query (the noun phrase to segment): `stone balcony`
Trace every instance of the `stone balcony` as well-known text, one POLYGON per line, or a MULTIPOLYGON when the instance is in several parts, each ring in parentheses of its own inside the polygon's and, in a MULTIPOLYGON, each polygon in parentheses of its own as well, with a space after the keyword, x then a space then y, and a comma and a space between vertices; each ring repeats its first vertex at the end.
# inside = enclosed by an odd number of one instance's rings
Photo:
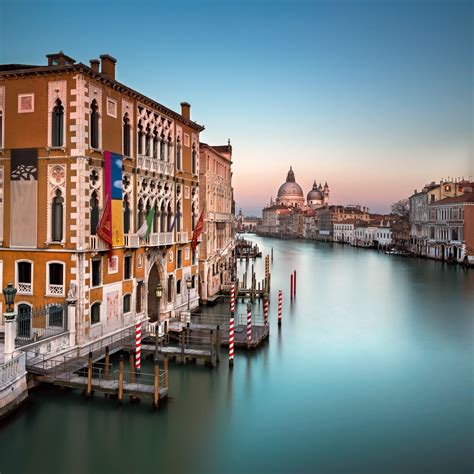
POLYGON ((130 233, 128 234, 124 234, 124 246, 128 248, 138 248, 140 245, 140 240, 138 234, 134 233, 130 233))
POLYGON ((174 175, 174 165, 172 162, 168 162, 162 161, 158 159, 143 155, 138 155, 137 164, 139 168, 145 170, 162 174, 167 175, 174 175))
POLYGON ((157 246, 170 245, 174 243, 174 237, 173 232, 165 232, 161 233, 151 233, 147 238, 144 243, 149 246, 157 246))
POLYGON ((188 232, 186 231, 176 232, 176 239, 178 243, 187 243, 188 241, 188 232))

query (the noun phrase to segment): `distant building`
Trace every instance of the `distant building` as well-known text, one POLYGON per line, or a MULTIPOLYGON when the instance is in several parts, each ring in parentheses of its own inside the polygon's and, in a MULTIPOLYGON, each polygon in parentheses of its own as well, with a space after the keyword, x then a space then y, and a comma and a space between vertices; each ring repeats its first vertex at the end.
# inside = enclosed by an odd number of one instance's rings
POLYGON ((428 241, 430 237, 429 210, 429 205, 446 198, 455 197, 474 191, 474 184, 465 180, 453 181, 454 180, 444 181, 442 180, 438 183, 432 182, 426 186, 420 191, 415 190, 414 194, 409 199, 410 244, 408 249, 416 255, 423 256, 429 256, 428 241))
POLYGON ((329 206, 329 198, 330 190, 326 181, 324 187, 314 181, 312 188, 307 194, 306 201, 301 186, 296 182, 294 172, 290 166, 286 180, 280 187, 277 194, 276 202, 270 201, 269 205, 264 208, 262 212, 262 220, 261 227, 257 228, 259 233, 281 237, 292 237, 302 238, 307 234, 313 236, 310 238, 316 238, 318 233, 317 227, 318 211, 329 206))
POLYGON ((219 293, 222 284, 230 283, 235 240, 234 236, 232 206, 233 195, 232 190, 232 147, 229 141, 228 145, 220 146, 212 146, 200 142, 199 166, 200 172, 200 196, 201 210, 204 214, 204 226, 202 243, 200 247, 199 264, 199 292, 201 300, 206 301, 213 298, 219 293))
POLYGON ((261 227, 262 219, 258 217, 254 216, 245 216, 242 214, 242 210, 238 210, 240 211, 236 217, 236 232, 248 232, 253 233, 257 232, 257 229, 261 227))
POLYGON ((460 196, 446 198, 433 202, 429 204, 428 219, 428 230, 427 249, 426 256, 437 259, 458 262, 466 262, 473 257, 472 247, 469 243, 473 237, 472 220, 472 208, 474 204, 474 191, 460 196))

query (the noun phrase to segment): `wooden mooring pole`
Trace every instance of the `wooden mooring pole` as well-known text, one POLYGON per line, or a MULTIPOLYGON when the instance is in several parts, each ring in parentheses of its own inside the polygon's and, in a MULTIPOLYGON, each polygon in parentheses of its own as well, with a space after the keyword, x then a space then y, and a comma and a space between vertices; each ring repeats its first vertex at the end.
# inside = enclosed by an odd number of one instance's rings
POLYGON ((155 359, 154 364, 154 397, 153 406, 156 410, 159 406, 159 364, 158 359, 155 359))
POLYGON ((168 388, 168 357, 165 357, 164 360, 164 369, 165 373, 164 378, 165 388, 168 388))
POLYGON ((294 299, 293 298, 293 275, 291 272, 290 277, 290 300, 294 299))
POLYGON ((110 353, 109 346, 107 346, 105 352, 105 365, 104 376, 107 381, 109 378, 109 369, 110 357, 110 353))
POLYGON ((123 355, 120 355, 119 370, 119 379, 118 396, 118 400, 120 404, 123 402, 123 386, 124 366, 124 359, 123 355))
POLYGON ((294 297, 296 297, 296 282, 297 274, 295 269, 293 275, 295 276, 293 277, 294 283, 294 297))
POLYGON ((130 372, 130 383, 134 383, 135 367, 135 358, 133 350, 132 352, 131 350, 129 358, 130 372))
POLYGON ((88 373, 87 388, 87 392, 86 394, 88 398, 92 396, 92 364, 93 366, 92 352, 89 352, 88 363, 88 373))

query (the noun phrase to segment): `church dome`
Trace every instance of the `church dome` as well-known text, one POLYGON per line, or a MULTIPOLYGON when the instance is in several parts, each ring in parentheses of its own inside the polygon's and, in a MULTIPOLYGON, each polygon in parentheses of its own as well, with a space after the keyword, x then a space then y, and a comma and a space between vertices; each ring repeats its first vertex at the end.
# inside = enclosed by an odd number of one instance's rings
POLYGON ((324 199, 323 198, 323 196, 316 183, 316 181, 314 181, 312 189, 310 191, 307 196, 307 201, 320 200, 324 199))
POLYGON ((303 191, 300 185, 295 182, 295 178, 294 173, 291 166, 287 176, 286 182, 281 185, 278 191, 278 198, 293 198, 304 197, 303 191))

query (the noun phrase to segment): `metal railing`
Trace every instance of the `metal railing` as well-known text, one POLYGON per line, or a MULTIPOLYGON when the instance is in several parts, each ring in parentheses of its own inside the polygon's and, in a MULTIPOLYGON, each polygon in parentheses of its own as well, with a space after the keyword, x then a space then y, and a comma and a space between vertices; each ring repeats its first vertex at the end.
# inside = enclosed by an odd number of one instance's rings
POLYGON ((0 365, 0 389, 6 387, 19 376, 26 373, 26 357, 25 353, 22 353, 17 356, 6 362, 0 365))
POLYGON ((15 341, 15 347, 19 347, 56 335, 67 332, 67 303, 59 304, 55 303, 32 309, 28 308, 20 311, 16 317, 17 329, 17 333, 15 341))
MULTIPOLYGON (((154 386, 154 374, 152 373, 141 372, 134 371, 132 376, 129 370, 124 369, 123 374, 123 383, 129 385, 132 390, 135 386, 137 389, 139 385, 143 385, 154 386)), ((165 388, 167 379, 167 371, 163 369, 159 369, 159 388, 165 388)), ((119 383, 120 371, 118 370, 114 370, 112 379, 115 383, 119 383)), ((87 378, 87 371, 86 373, 86 380, 87 378)))
POLYGON ((222 327, 229 324, 230 314, 211 314, 191 313, 191 324, 205 325, 214 326, 218 326, 222 327))
MULTIPOLYGON (((251 321, 252 326, 264 326, 264 315, 258 314, 252 314, 251 321)), ((237 325, 241 325, 246 326, 247 322, 247 315, 245 314, 239 314, 236 319, 236 321, 237 325)))

